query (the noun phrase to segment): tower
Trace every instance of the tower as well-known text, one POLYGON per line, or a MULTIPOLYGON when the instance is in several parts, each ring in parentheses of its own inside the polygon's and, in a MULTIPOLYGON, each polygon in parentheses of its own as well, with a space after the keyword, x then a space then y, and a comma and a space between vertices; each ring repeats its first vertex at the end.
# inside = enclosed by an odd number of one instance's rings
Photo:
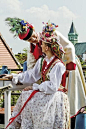
POLYGON ((73 21, 72 22, 69 33, 68 34, 68 39, 75 45, 78 41, 78 33, 76 31, 73 21))

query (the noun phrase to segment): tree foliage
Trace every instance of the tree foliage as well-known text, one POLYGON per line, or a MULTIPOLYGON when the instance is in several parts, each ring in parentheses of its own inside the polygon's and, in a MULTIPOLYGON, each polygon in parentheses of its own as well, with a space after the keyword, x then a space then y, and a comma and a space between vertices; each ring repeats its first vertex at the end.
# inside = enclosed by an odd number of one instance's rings
POLYGON ((18 60, 20 63, 21 64, 23 64, 27 59, 27 49, 25 47, 23 50, 23 53, 21 53, 15 54, 15 56, 18 60))

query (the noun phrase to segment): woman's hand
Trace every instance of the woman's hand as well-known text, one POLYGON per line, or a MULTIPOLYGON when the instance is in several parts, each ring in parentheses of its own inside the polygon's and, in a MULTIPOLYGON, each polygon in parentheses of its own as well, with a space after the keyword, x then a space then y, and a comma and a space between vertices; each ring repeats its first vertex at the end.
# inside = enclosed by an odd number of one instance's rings
POLYGON ((28 86, 24 88, 23 91, 26 91, 33 90, 33 87, 32 86, 28 86))
POLYGON ((86 106, 84 107, 79 111, 82 113, 86 112, 86 106))
POLYGON ((7 78, 11 80, 12 80, 13 76, 14 75, 8 74, 4 74, 3 78, 7 78))

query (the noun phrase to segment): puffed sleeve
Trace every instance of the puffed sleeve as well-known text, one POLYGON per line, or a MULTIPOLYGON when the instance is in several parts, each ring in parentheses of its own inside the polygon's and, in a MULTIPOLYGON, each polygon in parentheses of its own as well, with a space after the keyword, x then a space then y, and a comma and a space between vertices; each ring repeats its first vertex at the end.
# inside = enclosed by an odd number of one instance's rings
POLYGON ((61 45, 62 45, 65 52, 65 57, 64 55, 63 62, 65 63, 67 71, 68 70, 75 70, 76 66, 75 61, 75 48, 73 44, 65 37, 58 31, 56 31, 56 33, 57 35, 61 45))
POLYGON ((40 85, 35 83, 33 85, 33 90, 39 90, 45 93, 46 94, 51 94, 57 91, 61 83, 62 75, 63 75, 65 71, 65 67, 63 63, 59 62, 56 64, 54 65, 56 66, 54 66, 49 74, 50 81, 46 81, 41 83, 40 85))
POLYGON ((17 74, 13 74, 13 80, 12 78, 13 83, 17 84, 19 82, 23 84, 27 84, 36 82, 37 81, 41 78, 40 67, 41 57, 36 63, 33 69, 28 70, 24 72, 17 74))

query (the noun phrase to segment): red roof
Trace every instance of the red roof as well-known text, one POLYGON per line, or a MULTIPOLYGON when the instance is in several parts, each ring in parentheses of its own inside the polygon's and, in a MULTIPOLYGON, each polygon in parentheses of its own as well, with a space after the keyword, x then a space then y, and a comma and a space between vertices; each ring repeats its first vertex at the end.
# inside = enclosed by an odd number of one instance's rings
POLYGON ((18 62, 13 53, 11 49, 8 45, 3 38, 1 34, 0 35, 0 66, 6 65, 8 68, 9 69, 17 69, 19 64, 20 66, 21 67, 20 63, 18 62))

